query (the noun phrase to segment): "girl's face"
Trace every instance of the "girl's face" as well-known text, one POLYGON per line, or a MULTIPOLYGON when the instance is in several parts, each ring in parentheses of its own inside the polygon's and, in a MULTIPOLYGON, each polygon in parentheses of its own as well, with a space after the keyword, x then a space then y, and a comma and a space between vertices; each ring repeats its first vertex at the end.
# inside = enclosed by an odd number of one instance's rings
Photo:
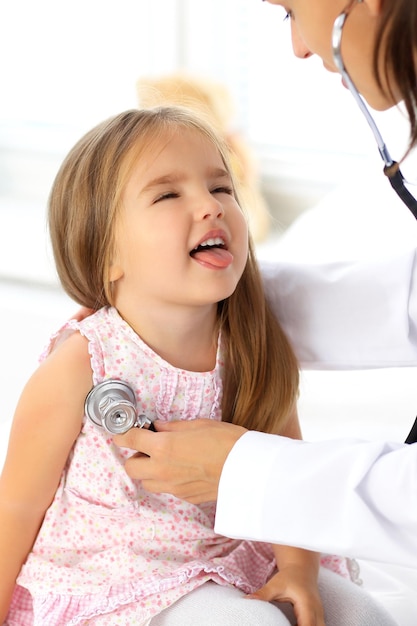
POLYGON ((115 304, 122 314, 125 306, 145 307, 150 311, 156 307, 186 307, 205 306, 210 308, 233 293, 246 265, 248 254, 248 233, 246 220, 235 198, 231 180, 217 149, 207 138, 195 130, 182 129, 158 140, 138 159, 127 182, 122 198, 123 202, 117 227, 114 258, 110 270, 110 279, 115 282, 115 304))
MULTIPOLYGON (((356 87, 372 108, 379 110, 385 110, 400 100, 400 96, 393 101, 383 94, 377 85, 372 68, 374 46, 380 6, 380 0, 365 0, 361 2, 354 2, 351 7, 343 29, 341 50, 344 64, 356 87)), ((300 58, 307 58, 315 53, 322 58, 324 67, 331 72, 338 72, 333 60, 331 41, 331 37, 333 25, 336 18, 350 4, 350 0, 266 0, 272 4, 282 6, 287 13, 290 20, 293 50, 295 55, 300 58)))

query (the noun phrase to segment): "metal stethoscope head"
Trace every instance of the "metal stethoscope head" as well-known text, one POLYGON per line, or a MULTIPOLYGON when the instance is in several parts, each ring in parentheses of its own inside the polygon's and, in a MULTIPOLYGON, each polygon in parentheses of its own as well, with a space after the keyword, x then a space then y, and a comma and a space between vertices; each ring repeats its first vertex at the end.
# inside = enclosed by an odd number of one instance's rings
POLYGON ((115 379, 108 379, 93 387, 88 394, 85 400, 85 413, 91 422, 112 434, 124 434, 131 428, 142 428, 146 426, 150 429, 156 431, 151 419, 143 414, 139 414, 137 408, 135 392, 130 385, 123 381, 115 379))
POLYGON ((404 178, 397 162, 392 159, 379 130, 364 100, 359 93, 346 69, 342 58, 341 49, 342 34, 346 19, 354 5, 364 0, 352 0, 345 9, 336 19, 333 26, 332 35, 332 46, 333 58, 337 68, 342 76, 347 87, 354 98, 369 125, 376 140, 381 157, 384 163, 384 173, 388 178, 391 185, 395 191, 417 220, 417 201, 404 185, 404 178))

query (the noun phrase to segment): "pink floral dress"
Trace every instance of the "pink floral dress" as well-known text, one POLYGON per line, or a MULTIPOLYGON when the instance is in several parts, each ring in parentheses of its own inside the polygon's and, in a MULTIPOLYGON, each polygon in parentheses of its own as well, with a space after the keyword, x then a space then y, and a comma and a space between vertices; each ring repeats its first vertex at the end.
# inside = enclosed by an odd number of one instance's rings
MULTIPOLYGON (((270 544, 234 540, 214 534, 215 502, 197 506, 165 494, 150 494, 141 487, 140 481, 130 479, 124 469, 124 462, 134 452, 116 446, 109 434, 84 417, 82 429, 69 457, 53 502, 48 510, 33 548, 19 576, 7 622, 9 626, 50 626, 95 623, 100 616, 108 616, 97 624, 142 624, 209 579, 221 585, 234 585, 248 594, 261 587, 274 571, 275 564, 270 544), (125 621, 118 619, 123 613, 125 621)), ((59 334, 79 330, 88 340, 94 384, 113 378, 127 382, 135 389, 139 412, 161 420, 221 419, 222 369, 221 350, 218 350, 216 366, 211 372, 191 372, 174 368, 148 347, 124 321, 114 308, 104 308, 81 322, 70 320, 59 334)), ((345 559, 330 559, 329 566, 347 576, 345 559)))

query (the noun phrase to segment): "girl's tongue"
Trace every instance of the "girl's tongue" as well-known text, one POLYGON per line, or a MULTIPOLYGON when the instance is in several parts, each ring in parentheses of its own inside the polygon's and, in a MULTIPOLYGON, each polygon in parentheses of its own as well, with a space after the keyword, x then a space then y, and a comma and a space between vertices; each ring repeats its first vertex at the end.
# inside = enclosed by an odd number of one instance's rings
POLYGON ((233 259, 233 255, 227 250, 223 248, 217 247, 214 247, 205 249, 201 248, 192 254, 193 258, 204 265, 208 265, 220 268, 226 268, 232 263, 233 259))

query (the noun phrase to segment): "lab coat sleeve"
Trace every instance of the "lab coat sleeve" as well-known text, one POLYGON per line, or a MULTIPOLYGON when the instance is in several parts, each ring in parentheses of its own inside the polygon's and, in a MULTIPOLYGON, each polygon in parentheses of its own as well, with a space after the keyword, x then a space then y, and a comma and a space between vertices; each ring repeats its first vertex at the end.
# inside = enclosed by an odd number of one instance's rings
POLYGON ((309 443, 257 432, 248 432, 239 439, 226 460, 219 486, 215 531, 227 536, 296 546, 317 551, 417 567, 417 445, 393 444, 352 440, 339 440, 309 443))

